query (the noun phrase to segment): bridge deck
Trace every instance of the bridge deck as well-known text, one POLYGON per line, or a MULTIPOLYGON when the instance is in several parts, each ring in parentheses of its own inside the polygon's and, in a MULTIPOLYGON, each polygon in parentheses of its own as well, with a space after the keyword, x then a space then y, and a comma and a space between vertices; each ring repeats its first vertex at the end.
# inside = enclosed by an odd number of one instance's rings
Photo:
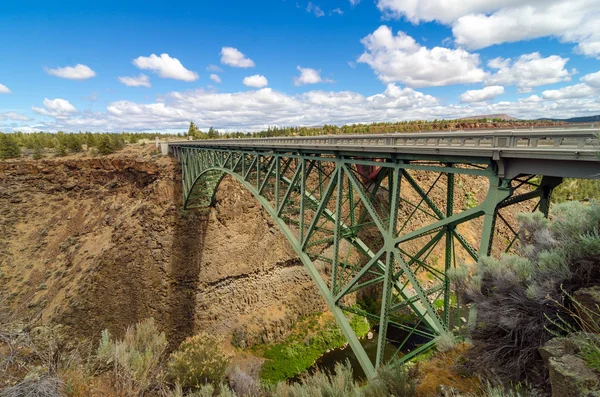
POLYGON ((340 153, 359 156, 364 155, 383 156, 391 154, 415 156, 411 160, 425 160, 443 157, 493 160, 497 162, 501 171, 501 176, 513 177, 522 173, 541 173, 552 176, 589 178, 600 173, 600 164, 598 156, 600 149, 600 128, 550 128, 523 130, 499 130, 374 134, 350 135, 330 135, 303 137, 285 137, 226 139, 168 142, 170 147, 194 147, 228 149, 245 149, 252 148, 258 151, 280 152, 301 151, 305 153, 340 153))

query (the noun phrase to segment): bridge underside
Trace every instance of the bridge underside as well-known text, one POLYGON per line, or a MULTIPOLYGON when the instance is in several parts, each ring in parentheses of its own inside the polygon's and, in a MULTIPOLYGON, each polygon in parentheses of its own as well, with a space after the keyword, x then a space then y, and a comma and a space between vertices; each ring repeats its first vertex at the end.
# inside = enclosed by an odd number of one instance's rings
POLYGON ((330 308, 366 374, 372 377, 376 367, 393 359, 402 362, 432 346, 434 337, 461 323, 459 311, 453 307, 456 303, 446 272, 462 263, 475 263, 481 254, 496 253, 511 249, 517 237, 516 222, 507 206, 520 205, 519 210, 540 210, 547 213, 551 190, 561 182, 560 178, 520 175, 510 179, 501 179, 494 161, 479 158, 437 157, 428 158, 397 154, 339 153, 178 147, 173 151, 182 163, 185 209, 207 207, 214 204, 216 191, 224 176, 230 175, 250 191, 272 217, 295 250, 330 308), (347 313, 364 316, 379 325, 377 356, 369 358, 347 320, 347 313), (397 349, 393 356, 384 355, 389 339, 397 349), (466 186, 478 186, 470 192, 466 186))

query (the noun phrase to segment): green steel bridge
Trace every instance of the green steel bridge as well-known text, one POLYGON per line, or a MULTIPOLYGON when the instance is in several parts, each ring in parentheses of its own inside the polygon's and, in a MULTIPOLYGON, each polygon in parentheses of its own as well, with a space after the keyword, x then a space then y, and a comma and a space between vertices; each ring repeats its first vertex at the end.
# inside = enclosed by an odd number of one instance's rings
POLYGON ((184 205, 186 209, 207 207, 215 204, 215 194, 223 178, 229 175, 252 193, 272 218, 294 249, 332 312, 366 374, 373 377, 376 368, 389 359, 384 353, 390 327, 395 327, 396 362, 406 361, 433 345, 433 337, 451 329, 451 300, 453 296, 446 272, 461 262, 476 262, 480 256, 511 250, 519 234, 513 212, 540 210, 547 216, 551 191, 566 178, 600 178, 598 129, 587 128, 440 132, 218 140, 168 142, 168 149, 181 163, 184 205), (377 353, 373 360, 367 355, 345 316, 348 312, 367 317, 379 324, 377 353), (356 295, 366 292, 377 297, 367 308, 357 305, 356 295), (401 353, 408 342, 416 337, 424 342, 407 354, 401 353), (468 180, 478 191, 469 191, 464 187, 468 180))

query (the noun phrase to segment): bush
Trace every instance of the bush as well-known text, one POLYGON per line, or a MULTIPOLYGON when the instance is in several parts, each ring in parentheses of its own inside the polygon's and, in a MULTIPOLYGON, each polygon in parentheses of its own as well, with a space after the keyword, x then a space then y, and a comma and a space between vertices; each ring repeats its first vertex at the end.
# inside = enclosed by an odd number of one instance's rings
POLYGON ((33 150, 33 158, 36 160, 43 158, 43 147, 40 145, 36 145, 33 150))
POLYGON ((115 152, 117 150, 116 149, 113 145, 109 136, 105 134, 104 135, 100 135, 96 140, 96 147, 99 153, 103 155, 111 154, 115 152))
POLYGON ((296 383, 289 385, 283 382, 279 383, 272 394, 275 397, 358 397, 362 395, 359 386, 354 382, 352 370, 350 363, 347 360, 344 364, 336 363, 333 375, 327 371, 318 370, 311 375, 304 378, 301 383, 296 383))
POLYGON ((160 370, 162 357, 167 346, 167 340, 164 332, 159 332, 153 319, 150 318, 128 328, 123 339, 119 341, 112 340, 108 330, 103 331, 100 343, 96 352, 97 358, 102 366, 108 366, 114 369, 115 380, 118 386, 132 393, 136 392, 140 394, 151 388, 160 370))
POLYGON ((252 397, 261 395, 261 388, 259 383, 253 378, 245 373, 237 367, 235 367, 229 376, 229 381, 231 388, 238 396, 243 397, 252 397))
POLYGON ((65 145, 59 142, 56 146, 56 156, 60 157, 68 155, 67 154, 67 149, 65 145))
POLYGON ((588 205, 573 202, 554 205, 550 222, 538 213, 519 216, 521 227, 521 255, 503 255, 499 259, 482 258, 479 263, 479 276, 463 292, 467 301, 476 304, 476 323, 471 332, 473 347, 469 356, 469 362, 473 369, 493 377, 497 377, 505 383, 527 379, 534 384, 543 384, 548 377, 537 349, 560 331, 556 326, 564 320, 574 324, 576 319, 569 315, 570 296, 575 290, 600 284, 600 204, 594 202, 588 205))
POLYGON ((79 135, 71 134, 66 134, 65 137, 64 144, 69 151, 73 153, 77 153, 82 151, 82 140, 79 135))
POLYGON ((439 335, 435 338, 435 342, 437 350, 441 352, 446 352, 451 350, 457 346, 457 341, 455 335, 450 331, 445 331, 439 335))
POLYGON ((14 386, 5 388, 0 391, 0 397, 61 397, 64 385, 58 378, 54 377, 44 376, 45 377, 30 379, 26 379, 14 386))
POLYGON ((472 393, 467 395, 467 397, 525 397, 529 395, 535 395, 537 394, 530 393, 529 390, 522 386, 520 383, 513 387, 509 387, 503 386, 493 385, 488 382, 480 389, 482 390, 478 393, 472 393))
POLYGON ((95 145, 99 153, 103 155, 106 155, 114 153, 124 147, 125 143, 123 136, 116 134, 102 134, 97 136, 95 140, 95 145))
POLYGON ((171 377, 175 379, 185 388, 199 388, 205 383, 217 384, 221 382, 225 375, 227 367, 230 361, 230 356, 224 353, 221 349, 223 338, 203 332, 188 338, 179 346, 178 350, 172 353, 169 365, 169 373, 171 377))
POLYGON ((369 382, 363 391, 364 397, 384 397, 388 396, 407 397, 411 397, 415 395, 416 391, 415 382, 409 378, 408 370, 402 366, 395 367, 385 366, 379 368, 377 371, 377 376, 369 382))
POLYGON ((20 148, 16 139, 13 135, 0 133, 0 159, 17 158, 21 156, 21 152, 20 148))

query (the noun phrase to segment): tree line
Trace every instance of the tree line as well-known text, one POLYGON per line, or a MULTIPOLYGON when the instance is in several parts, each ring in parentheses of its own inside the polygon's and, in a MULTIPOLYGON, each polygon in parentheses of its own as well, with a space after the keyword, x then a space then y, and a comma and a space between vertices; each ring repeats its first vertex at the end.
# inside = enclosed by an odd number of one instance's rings
POLYGON ((535 120, 517 120, 511 121, 498 118, 472 120, 441 120, 425 121, 421 120, 394 122, 375 122, 368 124, 348 124, 340 126, 326 124, 321 126, 305 127, 269 127, 265 130, 250 132, 243 131, 222 133, 212 126, 206 132, 202 130, 192 121, 186 133, 170 134, 152 132, 136 132, 108 133, 88 132, 68 133, 60 131, 56 133, 39 132, 29 133, 17 132, 9 134, 0 132, 0 159, 20 157, 22 149, 32 150, 34 158, 41 158, 46 149, 52 149, 57 156, 89 150, 96 151, 100 154, 110 154, 120 149, 127 143, 132 144, 137 142, 141 139, 168 138, 218 139, 279 137, 292 136, 311 136, 345 134, 358 134, 404 132, 417 132, 455 130, 463 130, 483 128, 509 128, 556 124, 552 122, 535 120))
MULTIPOLYGON (((29 133, 18 132, 12 133, 0 133, 0 159, 15 158, 20 157, 23 149, 28 149, 33 152, 33 157, 37 159, 41 158, 46 149, 52 149, 57 156, 62 156, 73 153, 77 153, 87 150, 93 151, 103 155, 112 153, 123 148, 125 144, 133 144, 142 139, 155 139, 155 137, 168 138, 172 138, 173 134, 155 133, 94 133, 90 132, 68 133, 60 131, 56 133, 39 132, 29 133)), ((183 138, 185 134, 177 134, 183 138)))
POLYGON ((453 130, 461 130, 490 128, 523 127, 559 124, 551 121, 529 120, 506 120, 498 118, 485 119, 437 120, 429 121, 419 120, 395 122, 375 122, 368 124, 346 124, 341 126, 325 124, 321 126, 305 127, 269 127, 265 130, 254 132, 230 132, 220 134, 212 125, 206 133, 200 130, 192 120, 187 135, 195 139, 236 138, 253 138, 299 136, 310 136, 344 134, 359 134, 405 132, 419 132, 453 130))

